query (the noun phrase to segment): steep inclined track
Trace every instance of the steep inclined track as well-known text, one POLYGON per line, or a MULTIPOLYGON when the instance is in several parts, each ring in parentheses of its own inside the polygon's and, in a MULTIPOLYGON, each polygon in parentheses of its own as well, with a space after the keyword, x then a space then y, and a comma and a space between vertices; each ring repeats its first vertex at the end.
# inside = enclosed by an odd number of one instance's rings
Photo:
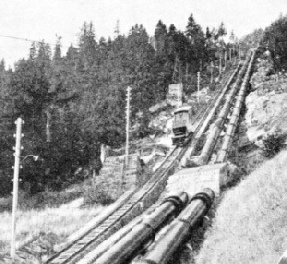
MULTIPOLYGON (((199 195, 201 199, 197 200, 197 205, 191 202, 169 226, 167 226, 165 233, 160 236, 157 240, 147 251, 144 256, 136 258, 132 263, 135 264, 166 264, 171 256, 178 250, 180 245, 189 238, 190 231, 196 228, 196 223, 202 218, 205 213, 203 211, 208 209, 212 202, 212 194, 208 190, 197 194, 196 193, 195 197, 199 195)), ((256 53, 256 49, 252 55, 247 58, 248 65, 242 84, 240 86, 240 81, 235 83, 237 92, 233 96, 226 96, 226 102, 232 105, 232 101, 236 101, 233 109, 228 109, 233 112, 229 122, 232 127, 237 125, 234 120, 235 116, 238 119, 241 106, 244 101, 245 94, 250 77, 253 63, 256 53)), ((228 149, 226 145, 222 145, 223 154, 219 156, 225 160, 228 153, 228 149)), ((232 137, 232 132, 226 135, 226 141, 224 142, 230 141, 230 137, 232 137)), ((222 117, 220 113, 215 122, 218 122, 218 119, 222 117)), ((103 262, 100 264, 108 264, 103 262)))
MULTIPOLYGON (((104 216, 93 225, 91 225, 87 228, 79 235, 74 237, 74 239, 70 239, 68 244, 46 262, 53 264, 76 263, 93 250, 109 237, 128 223, 137 216, 142 214, 144 210, 145 210, 155 203, 164 189, 169 175, 173 174, 183 156, 189 148, 189 144, 187 144, 183 147, 175 147, 156 171, 151 177, 143 186, 142 188, 129 191, 111 209, 108 209, 104 216)), ((215 112, 214 108, 220 106, 217 103, 219 98, 223 99, 239 68, 233 69, 232 75, 225 78, 224 88, 216 94, 215 98, 211 99, 206 110, 198 114, 193 123, 195 125, 196 129, 193 135, 197 135, 198 133, 202 133, 207 129, 208 125, 205 121, 210 115, 211 112, 215 112)), ((188 143, 193 142, 194 136, 190 136, 188 143)), ((191 145, 196 146, 196 144, 191 145)))

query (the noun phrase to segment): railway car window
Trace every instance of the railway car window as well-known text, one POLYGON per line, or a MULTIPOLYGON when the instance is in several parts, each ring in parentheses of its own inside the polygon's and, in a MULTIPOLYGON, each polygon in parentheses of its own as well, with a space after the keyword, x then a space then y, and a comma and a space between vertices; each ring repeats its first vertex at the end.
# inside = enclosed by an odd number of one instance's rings
POLYGON ((188 120, 188 112, 179 112, 177 113, 176 113, 175 117, 175 121, 184 121, 188 120))

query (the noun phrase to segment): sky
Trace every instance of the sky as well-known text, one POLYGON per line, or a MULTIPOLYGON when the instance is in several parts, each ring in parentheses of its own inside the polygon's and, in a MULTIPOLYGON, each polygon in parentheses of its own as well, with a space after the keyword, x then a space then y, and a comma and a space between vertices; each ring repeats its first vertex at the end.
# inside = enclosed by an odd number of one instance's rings
POLYGON ((150 36, 154 34, 155 26, 160 18, 168 26, 173 23, 177 29, 184 31, 191 12, 195 20, 205 31, 206 27, 218 27, 222 21, 227 26, 228 35, 232 29, 238 38, 251 32, 256 28, 264 28, 279 17, 280 13, 287 15, 287 0, 0 0, 1 5, 0 14, 0 59, 4 58, 6 65, 13 67, 14 62, 22 58, 27 58, 31 42, 3 36, 9 36, 38 41, 44 40, 54 46, 57 36, 61 36, 62 50, 64 54, 72 42, 75 47, 78 41, 78 36, 83 23, 93 21, 97 38, 113 36, 117 21, 119 20, 121 34, 127 34, 134 24, 143 24, 150 36))

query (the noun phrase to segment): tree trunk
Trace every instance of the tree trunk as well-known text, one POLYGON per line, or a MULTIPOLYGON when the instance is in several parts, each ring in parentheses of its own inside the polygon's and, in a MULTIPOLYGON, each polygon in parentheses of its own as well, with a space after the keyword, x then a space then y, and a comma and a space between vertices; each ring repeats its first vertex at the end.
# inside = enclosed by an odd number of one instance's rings
POLYGON ((188 80, 189 70, 189 65, 186 61, 186 69, 185 78, 186 84, 188 84, 188 80))
POLYGON ((46 112, 47 117, 46 130, 46 134, 47 142, 51 142, 51 132, 50 128, 51 124, 51 115, 49 107, 46 112))

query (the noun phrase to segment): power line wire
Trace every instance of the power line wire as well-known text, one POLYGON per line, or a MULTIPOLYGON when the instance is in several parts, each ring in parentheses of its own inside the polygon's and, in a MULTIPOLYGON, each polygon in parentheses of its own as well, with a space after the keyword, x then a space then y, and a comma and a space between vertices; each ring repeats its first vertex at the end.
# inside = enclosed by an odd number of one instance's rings
MULTIPOLYGON (((23 38, 14 36, 4 35, 0 34, 0 37, 13 39, 18 40, 25 41, 33 43, 43 43, 47 44, 51 46, 56 46, 56 44, 46 43, 48 42, 42 41, 37 41, 26 38, 23 38)), ((73 43, 70 44, 75 48, 77 48, 74 46, 78 46, 73 43)), ((61 47, 68 48, 69 48, 69 47, 61 45, 61 47)))

